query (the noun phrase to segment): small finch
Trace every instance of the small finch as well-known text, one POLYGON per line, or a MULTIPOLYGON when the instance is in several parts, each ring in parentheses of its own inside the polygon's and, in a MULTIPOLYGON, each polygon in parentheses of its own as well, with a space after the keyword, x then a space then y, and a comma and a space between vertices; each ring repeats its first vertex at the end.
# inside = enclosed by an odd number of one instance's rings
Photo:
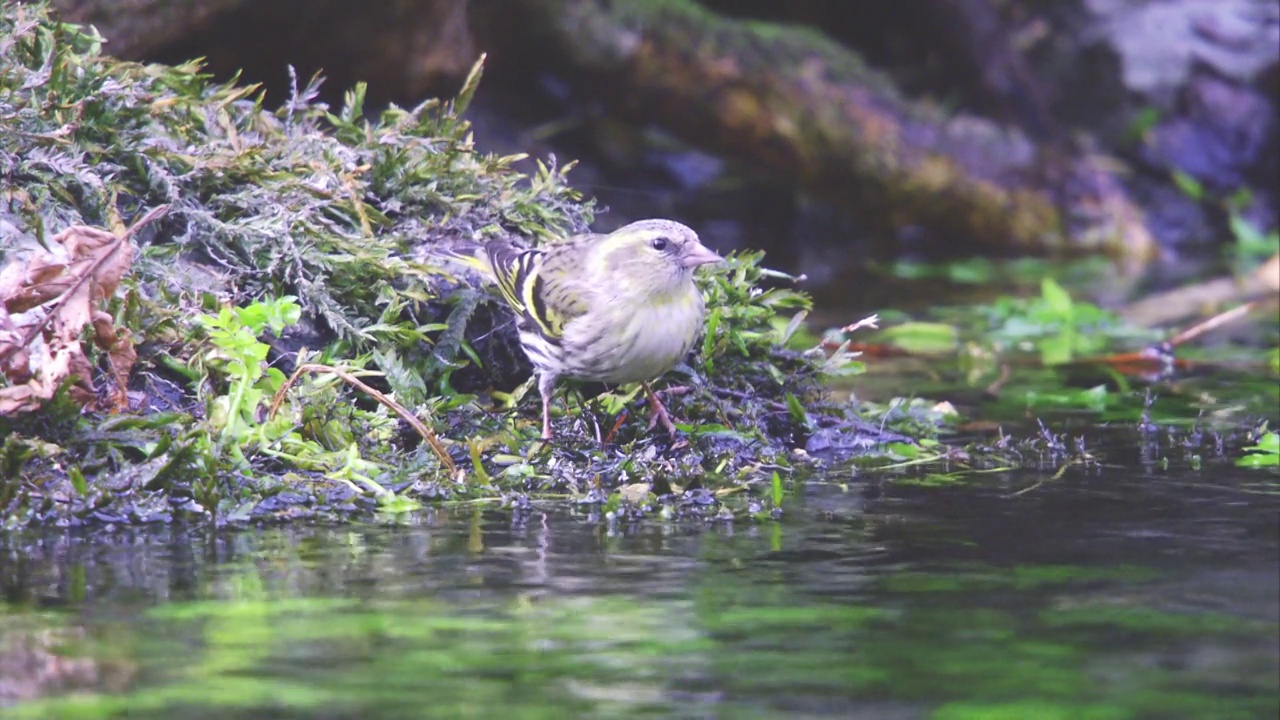
POLYGON ((551 440, 550 404, 557 379, 562 378, 618 384, 642 382, 654 416, 674 438, 676 431, 668 413, 648 383, 673 368, 689 351, 703 325, 704 301, 692 278, 697 267, 722 261, 721 257, 703 245, 693 230, 675 221, 653 219, 634 222, 606 235, 587 234, 532 249, 501 239, 489 241, 479 254, 507 302, 517 314, 520 341, 537 374, 542 403, 542 438, 551 440))

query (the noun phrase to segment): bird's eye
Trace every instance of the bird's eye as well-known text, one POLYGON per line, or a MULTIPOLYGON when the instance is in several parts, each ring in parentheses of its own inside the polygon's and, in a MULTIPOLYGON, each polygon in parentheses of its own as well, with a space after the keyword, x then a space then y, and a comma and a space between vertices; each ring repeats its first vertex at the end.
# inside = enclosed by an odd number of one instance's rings
POLYGON ((651 247, 658 251, 663 251, 668 248, 669 242, 666 238, 658 237, 651 240, 651 247))

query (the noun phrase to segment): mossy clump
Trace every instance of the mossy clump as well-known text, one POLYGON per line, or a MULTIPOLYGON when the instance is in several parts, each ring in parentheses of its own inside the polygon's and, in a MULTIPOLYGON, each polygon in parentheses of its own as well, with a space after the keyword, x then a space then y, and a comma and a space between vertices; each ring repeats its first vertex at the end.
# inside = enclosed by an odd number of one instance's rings
POLYGON ((525 369, 507 317, 487 289, 458 281, 432 257, 432 247, 504 234, 544 243, 587 228, 593 209, 565 181, 566 168, 542 166, 530 176, 513 169, 522 156, 498 156, 478 151, 463 113, 480 77, 479 63, 456 100, 369 113, 359 86, 336 112, 316 100, 319 80, 298 84, 282 107, 268 110, 258 87, 212 81, 195 62, 176 67, 121 62, 104 55, 96 32, 55 21, 41 3, 0 6, 0 262, 15 262, 70 225, 90 225, 119 232, 148 210, 167 204, 165 217, 137 233, 132 273, 105 308, 138 344, 127 413, 95 415, 61 399, 32 414, 0 418, 0 516, 5 524, 148 521, 190 514, 227 520, 349 515, 360 510, 409 510, 416 502, 552 495, 606 500, 616 487, 644 483, 653 493, 698 484, 713 490, 771 479, 801 435, 822 422, 820 377, 826 357, 788 349, 787 315, 804 311, 808 301, 748 254, 702 282, 712 311, 698 351, 666 381, 687 387, 667 400, 689 436, 684 448, 646 431, 642 403, 618 388, 580 404, 571 397, 556 445, 538 443, 533 404, 510 394, 525 369), (354 383, 356 377, 416 414, 446 449, 433 453, 354 383), (341 370, 284 383, 284 374, 303 363, 341 370))

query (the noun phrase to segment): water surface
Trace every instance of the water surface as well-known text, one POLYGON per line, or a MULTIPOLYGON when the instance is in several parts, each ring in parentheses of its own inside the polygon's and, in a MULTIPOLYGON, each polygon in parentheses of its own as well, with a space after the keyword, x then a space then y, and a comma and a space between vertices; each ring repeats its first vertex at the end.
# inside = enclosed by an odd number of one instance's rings
POLYGON ((466 507, 428 511, 407 525, 243 530, 226 533, 192 527, 7 537, 3 559, 4 614, 0 616, 0 694, 11 717, 889 717, 1270 717, 1280 712, 1280 503, 1257 474, 1223 465, 1181 474, 1119 469, 1070 470, 1060 479, 1029 471, 984 475, 950 487, 836 472, 791 502, 781 523, 658 523, 622 527, 563 504, 520 511, 466 507))
POLYGON ((571 505, 545 505, 530 510, 437 508, 398 526, 296 527, 229 532, 176 528, 8 536, 0 562, 5 604, 0 619, 0 696, 4 717, 252 718, 583 717, 1128 718, 1269 718, 1280 713, 1280 504, 1276 472, 1238 470, 1222 462, 1194 471, 1141 470, 1136 455, 1128 462, 1066 471, 992 473, 949 485, 907 476, 890 480, 841 469, 791 501, 781 522, 611 524, 571 505))

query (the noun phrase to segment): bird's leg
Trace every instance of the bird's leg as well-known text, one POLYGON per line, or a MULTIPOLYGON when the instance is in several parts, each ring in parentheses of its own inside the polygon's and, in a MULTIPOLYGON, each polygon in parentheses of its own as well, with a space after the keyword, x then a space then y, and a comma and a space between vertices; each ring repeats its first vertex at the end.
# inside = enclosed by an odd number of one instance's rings
POLYGON ((542 439, 548 441, 553 439, 553 434, 550 421, 550 405, 557 376, 553 374, 540 374, 538 384, 542 402, 542 439))
POLYGON ((600 425, 598 421, 598 397, 592 399, 592 411, 589 413, 592 426, 597 444, 604 448, 604 443, 602 437, 600 425))
POLYGON ((542 427, 541 438, 548 441, 553 439, 553 435, 550 423, 550 399, 547 395, 542 397, 542 427))
POLYGON ((661 422, 673 440, 678 437, 676 429, 668 413, 656 394, 647 382, 641 383, 648 397, 651 413, 650 422, 648 428, 652 429, 657 422, 661 422))

